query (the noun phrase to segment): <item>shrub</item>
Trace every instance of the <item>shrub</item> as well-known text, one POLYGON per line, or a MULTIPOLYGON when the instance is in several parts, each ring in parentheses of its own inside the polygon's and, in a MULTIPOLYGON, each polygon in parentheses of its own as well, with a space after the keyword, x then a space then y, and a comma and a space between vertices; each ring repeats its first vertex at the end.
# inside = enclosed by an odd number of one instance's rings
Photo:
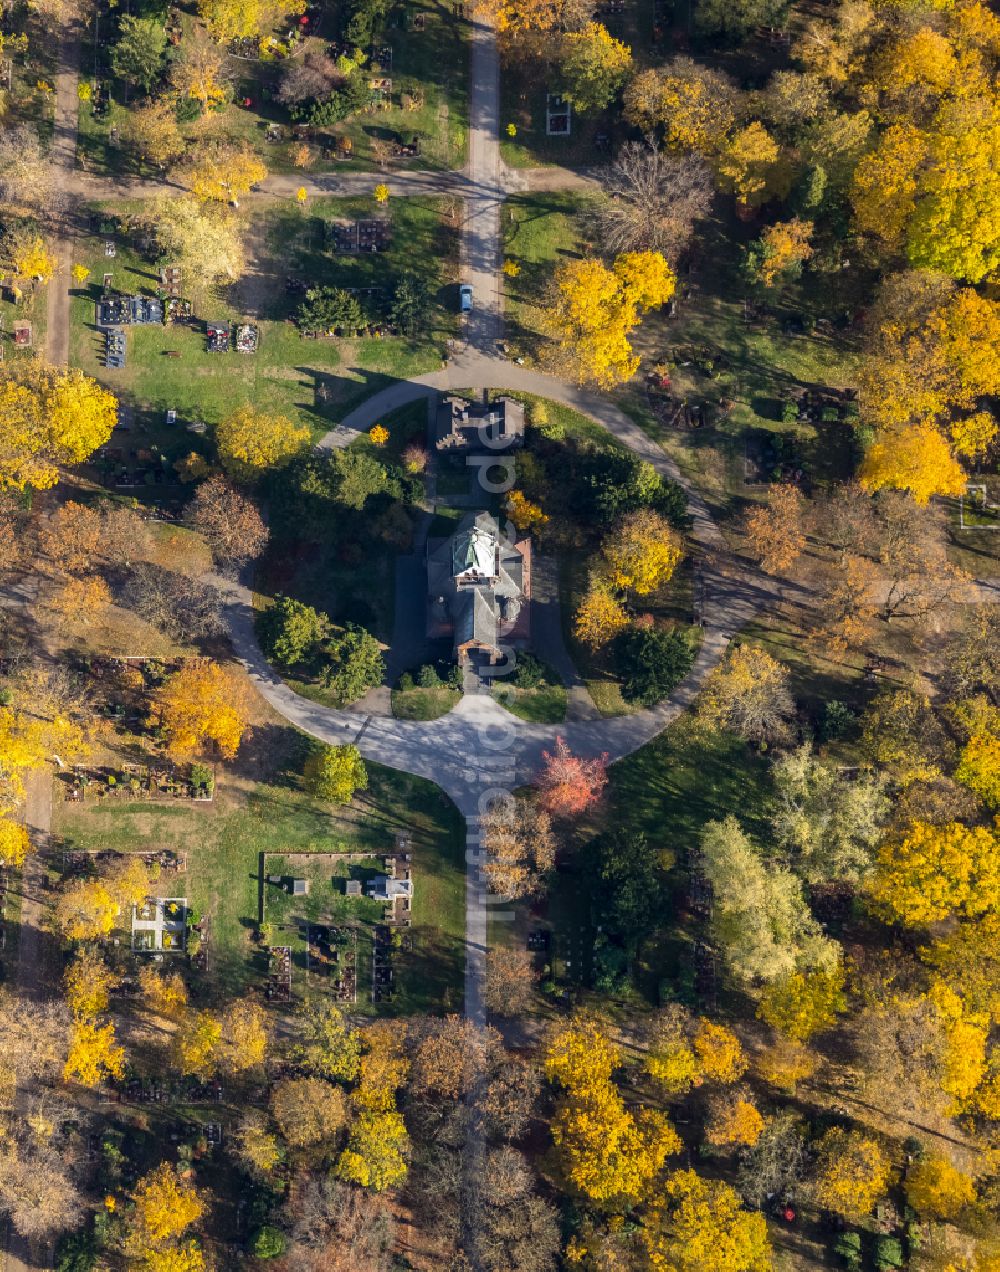
POLYGON ((405 692, 412 691, 415 687, 415 683, 413 675, 409 672, 405 672, 400 676, 399 683, 399 690, 405 692))
POLYGON ((841 1234, 837 1237, 834 1247, 834 1251, 847 1268, 853 1272, 861 1267, 861 1237, 858 1232, 850 1231, 841 1234))
POLYGON ((901 1268, 904 1264, 903 1252, 901 1243, 897 1238, 884 1236, 877 1239, 874 1258, 875 1267, 881 1272, 888 1270, 901 1268))
POLYGON ((264 1225, 255 1232, 252 1244, 252 1253, 257 1259, 266 1260, 281 1257, 285 1252, 286 1240, 282 1231, 272 1225, 264 1225))
POLYGON ((450 667, 447 678, 447 682, 450 688, 457 690, 462 690, 464 682, 464 675, 462 667, 456 663, 450 667))
POLYGON ((320 645, 330 633, 331 625, 328 616, 294 599, 278 594, 272 606, 259 619, 261 638, 266 653, 277 662, 289 667, 309 661, 314 657, 320 645))
POLYGON ((831 700, 825 704, 824 712, 820 727, 821 741, 832 741, 837 740, 845 736, 855 722, 856 717, 850 708, 844 703, 838 700, 831 700))
POLYGON ((417 682, 421 688, 426 689, 438 688, 441 683, 440 678, 435 667, 431 664, 426 664, 420 667, 418 674, 417 682))
POLYGON ((538 688, 545 680, 545 666, 538 658, 529 653, 520 653, 517 657, 513 680, 516 687, 521 689, 528 690, 538 688))
POLYGON ((651 706, 665 698, 680 682, 689 671, 693 661, 693 652, 686 638, 677 631, 665 631, 654 629, 630 629, 616 638, 613 647, 615 669, 622 681, 622 693, 627 702, 637 702, 644 706, 651 706))

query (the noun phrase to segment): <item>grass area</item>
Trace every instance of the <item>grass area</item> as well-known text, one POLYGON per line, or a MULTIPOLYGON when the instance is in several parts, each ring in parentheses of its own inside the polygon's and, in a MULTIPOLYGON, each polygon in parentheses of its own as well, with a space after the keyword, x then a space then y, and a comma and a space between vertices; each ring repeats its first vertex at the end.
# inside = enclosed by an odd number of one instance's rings
POLYGON ((437 719, 446 714, 456 706, 461 698, 461 691, 445 686, 426 689, 417 687, 405 690, 393 689, 391 697, 393 714, 397 719, 417 721, 427 721, 437 719))
POLYGON ((434 514, 428 529, 428 538, 442 538, 450 536, 456 528, 457 524, 466 513, 466 509, 450 507, 446 505, 437 505, 434 510, 434 514))
MULTIPOLYGON (((468 24, 438 0, 415 0, 404 9, 394 10, 378 43, 392 50, 389 60, 370 68, 373 76, 390 78, 393 85, 387 108, 373 108, 331 127, 308 130, 307 140, 313 153, 309 164, 297 162, 298 146, 289 111, 276 99, 284 63, 271 59, 258 62, 226 55, 224 73, 232 88, 231 100, 211 109, 207 120, 213 135, 254 146, 270 171, 278 173, 356 170, 373 166, 372 141, 408 142, 417 137, 420 151, 416 157, 392 160, 394 167, 433 169, 461 168, 464 163, 468 115, 468 24), (350 137, 354 151, 347 160, 333 158, 332 148, 339 137, 350 137)), ((112 139, 114 129, 120 129, 127 110, 128 89, 116 82, 109 112, 98 118, 91 103, 80 103, 78 153, 82 166, 100 174, 117 174, 133 169, 131 158, 112 139)), ((305 39, 298 45, 295 57, 327 51, 329 40, 340 34, 329 10, 319 18, 322 37, 305 39)), ((100 81, 107 87, 111 72, 107 64, 106 19, 102 19, 97 63, 100 81)), ((193 141, 205 131, 207 121, 199 117, 182 124, 183 134, 193 141)), ((95 63, 93 40, 88 38, 83 65, 92 74, 95 63)), ((190 28, 193 18, 182 14, 182 23, 190 28)))
POLYGON ((334 217, 371 215, 372 201, 322 199, 307 210, 281 207, 259 214, 248 229, 252 265, 242 282, 199 306, 199 319, 186 324, 138 326, 127 330, 128 362, 123 370, 103 368, 104 336, 95 324, 95 306, 104 272, 114 273, 113 286, 121 292, 152 294, 159 288, 158 268, 139 252, 131 235, 113 227, 133 209, 123 204, 102 209, 109 229, 78 237, 75 257, 92 270, 90 285, 73 292, 71 359, 140 411, 159 416, 173 408, 181 421, 202 420, 212 425, 241 404, 281 413, 312 428, 317 435, 327 431, 349 408, 396 378, 406 378, 437 367, 455 323, 451 285, 456 274, 457 235, 440 200, 398 200, 389 208, 393 237, 389 250, 379 254, 336 256, 326 249, 325 222, 334 217), (305 340, 289 320, 298 301, 285 290, 285 278, 298 277, 314 285, 382 288, 387 300, 400 273, 415 266, 428 269, 438 293, 430 328, 417 339, 305 340), (207 352, 204 321, 255 321, 260 328, 259 351, 254 355, 207 352), (116 257, 106 258, 104 243, 114 241, 116 257))
POLYGON ((769 793, 768 760, 747 743, 731 734, 703 730, 688 716, 682 716, 651 742, 610 768, 606 824, 642 833, 657 847, 670 852, 682 864, 706 822, 734 814, 751 835, 765 834, 769 793))
POLYGON ((537 406, 542 405, 548 422, 544 427, 549 437, 592 442, 603 449, 616 450, 627 449, 624 444, 593 419, 564 404, 527 393, 509 390, 496 390, 494 396, 507 395, 526 404, 529 424, 534 422, 537 406))
POLYGON ((432 783, 369 763, 369 789, 346 810, 319 804, 298 788, 297 779, 273 773, 269 780, 245 785, 221 779, 214 804, 195 807, 135 804, 55 805, 55 831, 71 848, 125 851, 173 848, 188 854, 188 872, 182 883, 169 883, 211 920, 210 971, 204 988, 210 992, 241 993, 264 977, 266 970, 253 938, 257 927, 261 853, 340 851, 383 853, 392 849, 396 831, 407 830, 412 840, 414 880, 413 947, 403 971, 405 990, 392 1008, 416 1010, 457 1010, 461 1005, 464 927, 464 825, 456 809, 432 783))
POLYGON ((505 683, 499 684, 494 680, 492 688, 493 696, 500 705, 517 717, 530 723, 550 724, 559 723, 565 719, 567 704, 567 691, 562 684, 545 682, 533 689, 524 689, 505 683))
POLYGON ((512 196, 504 203, 502 223, 504 256, 519 266, 520 272, 516 278, 504 278, 506 328, 511 343, 521 355, 532 355, 537 348, 541 327, 541 312, 554 267, 564 261, 582 256, 590 245, 584 222, 589 199, 567 192, 543 192, 512 196))
POLYGON ((844 392, 855 382, 858 352, 854 316, 863 307, 870 280, 863 270, 805 276, 763 293, 748 286, 741 270, 745 247, 759 230, 731 218, 706 225, 686 276, 680 278, 674 316, 663 310, 648 315, 631 339, 646 369, 663 365, 670 376, 670 390, 663 394, 638 377, 619 393, 619 404, 675 458, 687 476, 698 484, 720 521, 737 516, 746 500, 762 497, 766 486, 747 486, 744 462, 748 435, 783 436, 792 442, 808 488, 846 480, 853 472, 858 454, 844 392), (807 419, 783 420, 785 405, 805 395, 828 406, 811 412, 807 419), (685 427, 677 406, 704 407, 708 423, 700 428, 685 427))
MULTIPOLYGON (((578 555, 570 554, 561 558, 559 582, 560 608, 565 642, 574 664, 598 710, 605 716, 629 714, 639 709, 637 705, 628 703, 623 697, 610 646, 594 651, 576 640, 573 633, 573 618, 587 590, 589 579, 588 561, 578 555)), ((688 631, 693 609, 694 563, 689 553, 682 560, 670 581, 656 593, 642 599, 643 612, 651 614, 658 622, 675 624, 688 631)))
MULTIPOLYGON (((573 111, 569 135, 548 136, 546 132, 546 99, 548 93, 558 91, 557 77, 551 64, 523 53, 521 57, 506 59, 501 81, 501 155, 509 167, 521 168, 556 164, 571 167, 602 164, 628 134, 616 108, 583 116, 573 111), (505 127, 512 123, 517 127, 516 137, 510 138, 505 127)), ((651 60, 651 37, 653 29, 653 0, 637 0, 615 14, 603 9, 596 19, 606 26, 612 36, 630 46, 638 67, 651 60)))

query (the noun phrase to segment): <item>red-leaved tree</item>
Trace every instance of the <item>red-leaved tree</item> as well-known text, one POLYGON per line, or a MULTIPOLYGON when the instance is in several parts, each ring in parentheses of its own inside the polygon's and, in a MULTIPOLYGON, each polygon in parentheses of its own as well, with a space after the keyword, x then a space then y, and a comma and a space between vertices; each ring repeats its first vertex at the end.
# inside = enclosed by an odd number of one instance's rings
POLYGON ((600 799, 607 781, 607 753, 589 760, 573 755, 562 737, 557 737, 554 752, 543 751, 543 767, 537 781, 540 806, 553 817, 564 818, 577 816, 600 799))

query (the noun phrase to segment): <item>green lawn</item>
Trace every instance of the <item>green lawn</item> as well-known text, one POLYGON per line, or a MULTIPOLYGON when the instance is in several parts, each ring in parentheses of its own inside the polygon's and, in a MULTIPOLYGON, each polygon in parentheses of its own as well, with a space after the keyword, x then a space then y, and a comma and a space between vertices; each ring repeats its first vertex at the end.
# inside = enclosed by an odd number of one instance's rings
MULTIPOLYGON (((366 111, 329 128, 311 130, 310 142, 315 158, 303 171, 295 162, 297 146, 288 109, 276 100, 283 65, 274 59, 254 62, 227 56, 226 73, 232 84, 232 100, 208 112, 213 135, 250 143, 261 155, 269 170, 276 173, 356 170, 372 167, 371 143, 376 137, 392 141, 419 139, 420 154, 415 158, 393 160, 393 167, 438 169, 459 168, 464 164, 467 127, 468 26, 446 6, 431 0, 415 0, 404 10, 394 10, 378 43, 392 48, 391 64, 371 69, 372 74, 392 78, 391 108, 366 111), (347 161, 335 160, 325 152, 341 136, 351 137, 355 150, 347 161), (268 125, 277 125, 280 133, 272 140, 267 137, 268 125), (419 17, 424 29, 415 30, 419 17)), ((115 99, 104 118, 96 118, 91 103, 80 103, 78 155, 89 170, 106 174, 128 171, 132 163, 124 151, 111 141, 111 129, 120 128, 126 113, 125 85, 114 84, 115 99)), ((322 37, 305 41, 305 48, 322 53, 338 33, 329 10, 322 19, 322 37)), ((185 136, 194 141, 205 128, 205 121, 197 117, 181 126, 185 136)), ((82 66, 94 67, 93 44, 88 38, 82 66)), ((189 27, 194 19, 184 14, 181 22, 189 27)))
MULTIPOLYGON (((605 716, 633 713, 638 707, 625 701, 615 669, 610 645, 595 651, 576 641, 573 632, 574 617, 587 590, 589 579, 588 560, 579 555, 567 554, 561 558, 559 579, 560 609, 565 642, 575 666, 598 710, 605 716)), ((693 604, 693 562, 689 553, 683 559, 671 580, 654 595, 642 599, 641 611, 650 613, 658 620, 673 622, 685 630, 689 628, 693 604)))
POLYGON ((500 705, 517 717, 531 723, 549 724, 560 723, 565 719, 567 704, 567 691, 563 685, 544 682, 535 689, 523 689, 494 679, 492 694, 500 705))
POLYGON ((589 246, 585 215, 590 199, 566 192, 544 192, 510 197, 504 204, 502 220, 504 255, 520 268, 518 277, 504 279, 506 327, 511 344, 521 354, 529 356, 536 352, 541 326, 541 310, 556 264, 584 255, 589 246))
MULTIPOLYGON (((128 364, 122 371, 103 368, 104 337, 95 324, 95 305, 104 272, 112 272, 117 290, 153 294, 159 286, 158 267, 140 255, 128 234, 117 232, 82 235, 77 241, 75 257, 92 271, 88 285, 74 291, 71 359, 140 410, 160 418, 166 409, 177 409, 180 421, 203 420, 211 425, 243 403, 285 414, 322 434, 353 406, 388 383, 438 367, 455 322, 451 285, 456 274, 457 233, 439 200, 397 200, 388 210, 394 238, 386 253, 343 256, 327 251, 324 225, 331 217, 372 215, 373 201, 322 199, 308 209, 277 207, 260 214, 250 227, 251 266, 243 282, 198 306, 198 321, 190 325, 134 327, 127 332, 128 364), (285 278, 296 277, 313 284, 382 288, 387 298, 401 273, 414 267, 428 272, 438 291, 430 328, 416 339, 305 340, 290 321, 298 300, 285 290, 285 278), (203 322, 250 320, 260 325, 260 344, 256 355, 208 353, 203 322), (104 257, 105 239, 115 241, 115 259, 104 257)), ((104 209, 108 218, 130 212, 128 205, 104 209)))
POLYGON ((412 838, 414 883, 413 946, 404 975, 405 992, 394 1007, 422 1010, 460 1009, 464 953, 464 827, 459 813, 433 784, 369 763, 369 789, 344 811, 318 804, 295 786, 263 781, 246 790, 232 789, 222 779, 215 804, 192 807, 135 804, 78 806, 56 804, 55 832, 73 848, 127 851, 172 848, 188 853, 188 874, 169 884, 211 919, 210 972, 206 989, 238 994, 266 973, 254 940, 259 911, 261 853, 355 851, 379 853, 392 849, 396 830, 408 830, 412 838))
POLYGON ((446 686, 427 689, 417 687, 407 690, 393 689, 392 694, 392 709, 394 717, 405 720, 427 721, 439 718, 456 706, 462 696, 460 691, 446 686))

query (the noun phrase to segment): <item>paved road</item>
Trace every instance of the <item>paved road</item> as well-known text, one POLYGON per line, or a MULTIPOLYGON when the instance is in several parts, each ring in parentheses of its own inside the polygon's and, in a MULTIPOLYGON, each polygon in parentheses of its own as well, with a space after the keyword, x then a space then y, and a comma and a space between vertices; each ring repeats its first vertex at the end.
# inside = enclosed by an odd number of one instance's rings
POLYGON ((474 309, 466 320, 466 338, 480 353, 494 350, 501 333, 502 296, 500 266, 501 241, 500 216, 504 196, 499 149, 499 59, 495 31, 485 23, 474 22, 472 28, 471 41, 470 116, 465 220, 462 233, 462 281, 472 285, 474 309))

